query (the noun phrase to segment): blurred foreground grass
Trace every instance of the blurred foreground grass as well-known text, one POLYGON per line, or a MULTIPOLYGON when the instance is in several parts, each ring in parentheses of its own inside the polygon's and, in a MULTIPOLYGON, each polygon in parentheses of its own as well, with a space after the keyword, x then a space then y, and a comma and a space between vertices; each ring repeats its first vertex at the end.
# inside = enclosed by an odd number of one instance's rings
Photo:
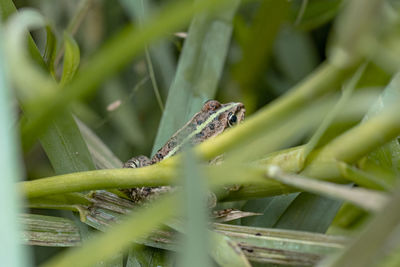
POLYGON ((130 0, 110 1, 91 0, 73 1, 20 1, 0 0, 1 25, 0 30, 0 134, 3 177, 0 188, 2 248, 0 254, 0 266, 189 266, 209 266, 215 263, 222 266, 261 266, 275 264, 302 266, 399 266, 399 234, 400 213, 397 208, 399 195, 400 148, 397 137, 400 133, 400 97, 399 4, 395 1, 341 1, 335 0, 255 1, 226 0, 168 1, 130 0), (146 168, 121 169, 123 162, 138 154, 153 155, 209 98, 224 102, 243 102, 247 110, 245 122, 185 153, 146 168), (114 195, 117 188, 183 184, 183 190, 139 207, 127 199, 114 195), (218 203, 208 215, 205 205, 206 185, 217 194, 218 203), (202 164, 222 154, 225 160, 219 165, 202 164))

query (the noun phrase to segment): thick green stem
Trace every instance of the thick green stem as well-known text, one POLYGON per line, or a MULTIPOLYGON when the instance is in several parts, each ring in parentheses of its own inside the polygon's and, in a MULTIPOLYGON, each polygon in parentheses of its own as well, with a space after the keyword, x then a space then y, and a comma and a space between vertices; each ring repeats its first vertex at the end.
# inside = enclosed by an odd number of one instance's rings
POLYGON ((153 165, 148 167, 133 169, 128 168, 122 169, 112 169, 91 171, 74 173, 46 178, 25 182, 21 182, 19 186, 23 194, 28 198, 40 197, 45 195, 60 194, 71 192, 78 192, 88 190, 115 188, 128 188, 144 186, 157 186, 169 184, 173 181, 174 171, 168 168, 160 168, 160 166, 153 165))

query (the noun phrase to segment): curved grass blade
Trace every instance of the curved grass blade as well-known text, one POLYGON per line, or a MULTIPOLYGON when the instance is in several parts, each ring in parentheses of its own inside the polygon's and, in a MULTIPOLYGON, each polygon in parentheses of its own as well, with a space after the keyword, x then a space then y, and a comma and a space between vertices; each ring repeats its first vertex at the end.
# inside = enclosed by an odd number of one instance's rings
MULTIPOLYGON (((63 111, 59 118, 50 122, 50 127, 40 138, 41 143, 57 174, 61 174, 95 169, 94 165, 86 145, 74 120, 69 112, 63 111)), ((54 80, 47 74, 41 72, 36 65, 31 62, 21 45, 12 46, 12 44, 22 40, 21 36, 13 36, 23 34, 24 24, 28 26, 40 26, 44 21, 40 15, 32 10, 26 10, 16 15, 8 25, 10 42, 9 45, 9 53, 19 60, 12 64, 16 69, 19 65, 14 64, 21 64, 25 67, 23 71, 14 72, 14 78, 18 83, 21 92, 20 102, 24 108, 25 114, 29 119, 33 117, 37 114, 39 106, 35 108, 29 104, 30 100, 35 94, 40 95, 44 95, 48 93, 57 86, 54 80), (35 87, 25 81, 28 72, 30 76, 30 82, 35 82, 35 87), (18 29, 13 32, 12 29, 18 29)), ((72 48, 72 43, 67 44, 71 49, 65 60, 72 62, 66 71, 70 76, 75 71, 79 62, 79 53, 77 47, 72 48)), ((65 82, 70 78, 66 77, 65 82)))
POLYGON ((76 42, 71 35, 70 35, 66 32, 64 32, 64 46, 65 48, 63 66, 63 70, 60 82, 60 85, 63 86, 72 80, 78 68, 80 61, 80 52, 78 44, 76 42))
MULTIPOLYGON (((11 0, 3 0, 1 1, 0 2, 0 18, 3 23, 7 21, 10 16, 15 13, 16 13, 17 10, 13 1, 11 0)), ((35 62, 43 69, 46 69, 46 65, 38 49, 37 48, 35 43, 31 36, 29 34, 28 39, 28 45, 30 53, 35 62)))

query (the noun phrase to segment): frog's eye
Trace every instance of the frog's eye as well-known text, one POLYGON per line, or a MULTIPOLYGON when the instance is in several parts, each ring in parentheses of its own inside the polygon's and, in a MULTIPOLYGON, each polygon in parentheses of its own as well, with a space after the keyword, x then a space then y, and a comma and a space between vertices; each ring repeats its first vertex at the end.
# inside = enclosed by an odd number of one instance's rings
POLYGON ((236 124, 237 122, 237 116, 231 112, 229 112, 228 117, 228 124, 230 127, 236 124))

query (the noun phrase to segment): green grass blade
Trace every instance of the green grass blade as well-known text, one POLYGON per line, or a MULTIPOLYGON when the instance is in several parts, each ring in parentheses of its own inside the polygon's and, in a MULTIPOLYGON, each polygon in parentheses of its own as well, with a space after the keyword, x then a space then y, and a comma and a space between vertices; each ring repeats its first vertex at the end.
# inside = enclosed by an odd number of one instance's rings
POLYGON ((165 109, 160 124, 155 142, 153 146, 152 155, 181 127, 190 119, 192 115, 200 110, 203 104, 206 100, 214 98, 221 75, 227 52, 232 30, 232 19, 240 2, 240 0, 230 1, 230 5, 221 12, 217 14, 198 14, 193 20, 189 28, 188 33, 179 62, 174 80, 169 91, 165 109))
MULTIPOLYGON (((9 17, 17 11, 15 5, 12 0, 4 0, 0 1, 0 18, 2 22, 3 23, 7 21, 9 17)), ((29 50, 31 55, 34 60, 41 68, 46 69, 46 65, 44 62, 42 57, 33 40, 31 36, 29 34, 28 40, 28 44, 29 50)))
POLYGON ((320 233, 325 233, 331 224, 342 203, 341 201, 333 200, 324 197, 320 197, 309 193, 300 193, 292 203, 274 226, 274 228, 278 228, 308 231, 320 233))
POLYGON ((206 201, 206 188, 204 176, 197 165, 192 151, 189 150, 183 153, 185 153, 183 165, 183 178, 184 192, 182 202, 184 205, 184 231, 185 235, 182 244, 182 254, 180 254, 180 266, 206 267, 211 266, 211 261, 208 255, 209 240, 207 228, 208 223, 206 201))
POLYGON ((96 169, 86 144, 72 115, 68 113, 65 113, 59 116, 48 128, 46 132, 40 138, 40 142, 44 149, 54 169, 57 174, 64 174, 74 172, 93 170, 96 169))
POLYGON ((48 68, 50 73, 54 76, 55 75, 54 68, 54 62, 56 53, 57 43, 57 39, 53 30, 50 26, 46 26, 46 44, 43 59, 46 64, 47 68, 48 68))
POLYGON ((102 141, 93 131, 82 122, 76 119, 77 124, 82 135, 87 145, 94 162, 99 169, 105 169, 120 168, 124 163, 116 157, 113 153, 102 141))
POLYGON ((267 227, 271 228, 274 226, 285 211, 296 198, 299 193, 293 193, 293 194, 277 196, 273 197, 265 198, 261 198, 247 201, 242 209, 248 211, 262 213, 262 215, 245 218, 241 219, 241 225, 248 226, 263 227, 267 227))
POLYGON ((76 42, 71 35, 70 35, 66 32, 64 32, 64 46, 65 48, 63 66, 63 70, 60 82, 60 85, 63 86, 67 83, 71 81, 75 74, 78 68, 80 61, 80 52, 78 44, 76 42))
MULTIPOLYGON (((0 253, 1 265, 21 267, 31 265, 29 255, 27 248, 23 248, 18 241, 21 227, 17 220, 17 213, 21 211, 21 201, 20 196, 15 191, 15 183, 23 177, 22 166, 19 160, 20 156, 19 154, 18 141, 16 140, 17 134, 13 125, 15 118, 11 104, 13 102, 10 96, 11 91, 8 79, 8 69, 6 69, 3 42, 0 45, 0 145, 2 152, 0 155, 0 168, 2 171, 2 176, 0 188, 0 207, 2 214, 0 217, 0 234, 2 242, 0 253)), ((4 40, 4 35, 2 27, 0 27, 0 39, 4 40)))

